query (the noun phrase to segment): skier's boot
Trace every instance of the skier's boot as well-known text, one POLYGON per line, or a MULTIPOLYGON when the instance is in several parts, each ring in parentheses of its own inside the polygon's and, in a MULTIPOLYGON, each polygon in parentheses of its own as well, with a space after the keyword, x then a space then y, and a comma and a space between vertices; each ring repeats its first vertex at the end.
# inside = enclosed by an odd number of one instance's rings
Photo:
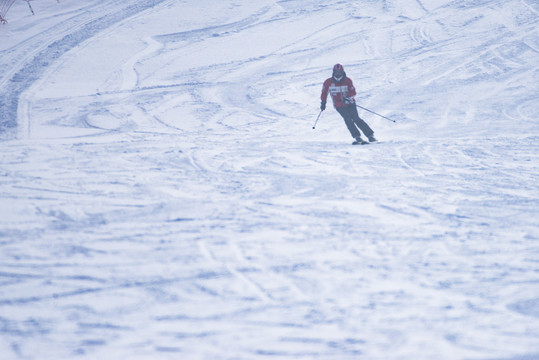
POLYGON ((357 138, 356 136, 354 143, 353 141, 352 145, 360 145, 367 144, 369 143, 364 140, 359 136, 357 138))
POLYGON ((370 142, 377 142, 377 139, 372 135, 370 136, 368 136, 369 143, 370 142))

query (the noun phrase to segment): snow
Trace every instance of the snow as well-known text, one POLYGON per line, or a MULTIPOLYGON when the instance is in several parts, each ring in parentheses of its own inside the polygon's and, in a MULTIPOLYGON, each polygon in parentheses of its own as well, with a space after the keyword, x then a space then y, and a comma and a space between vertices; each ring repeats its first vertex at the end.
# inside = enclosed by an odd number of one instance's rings
POLYGON ((277 0, 245 1, 97 0, 32 1, 33 17, 24 1, 15 2, 0 30, 0 353, 2 359, 417 359, 539 359, 539 171, 538 160, 539 70, 538 3, 531 0, 454 1, 444 0, 361 1, 277 0), (329 106, 312 129, 319 112, 320 85, 339 61, 358 88, 357 104, 396 120, 396 124, 360 109, 360 114, 374 130, 381 143, 355 147, 340 115, 329 106))

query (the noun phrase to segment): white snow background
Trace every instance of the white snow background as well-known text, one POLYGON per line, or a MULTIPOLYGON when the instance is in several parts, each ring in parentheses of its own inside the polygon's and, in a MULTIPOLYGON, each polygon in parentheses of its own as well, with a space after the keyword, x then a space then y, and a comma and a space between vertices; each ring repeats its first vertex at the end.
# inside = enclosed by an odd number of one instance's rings
POLYGON ((539 359, 539 30, 537 0, 366 0, 362 1, 280 0, 86 0, 33 0, 34 17, 23 0, 15 2, 0 29, 0 359, 257 359, 539 359), (330 105, 312 130, 319 108, 321 85, 335 63, 342 63, 358 89, 357 104, 394 119, 396 124, 360 109, 360 114, 372 127, 381 143, 355 147, 340 115, 330 105))

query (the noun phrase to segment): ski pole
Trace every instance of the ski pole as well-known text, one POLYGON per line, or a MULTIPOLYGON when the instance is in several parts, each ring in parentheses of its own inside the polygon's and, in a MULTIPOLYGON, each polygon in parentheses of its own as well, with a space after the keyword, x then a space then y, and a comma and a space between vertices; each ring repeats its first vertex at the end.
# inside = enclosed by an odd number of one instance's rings
POLYGON ((321 110, 312 128, 313 129, 315 129, 317 123, 320 117, 323 110, 321 110))
POLYGON ((357 107, 362 109, 379 116, 394 123, 396 123, 396 121, 382 115, 368 109, 356 104, 357 107))
POLYGON ((26 1, 33 16, 34 15, 35 15, 34 11, 30 3, 31 0, 23 0, 26 1))

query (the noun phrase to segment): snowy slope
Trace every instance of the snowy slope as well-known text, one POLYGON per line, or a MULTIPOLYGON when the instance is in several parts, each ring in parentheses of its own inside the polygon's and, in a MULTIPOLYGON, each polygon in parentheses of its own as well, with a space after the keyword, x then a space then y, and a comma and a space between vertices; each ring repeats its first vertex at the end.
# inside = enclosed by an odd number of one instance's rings
POLYGON ((0 30, 0 252, 0 352, 2 359, 531 359, 539 358, 539 167, 538 162, 539 68, 538 3, 533 0, 451 1, 447 0, 357 1, 282 0, 180 1, 43 0, 32 4, 37 15, 31 16, 24 1, 14 4, 0 30), (318 114, 321 84, 339 61, 358 88, 357 103, 396 120, 395 124, 364 111, 359 112, 375 131, 380 144, 355 147, 341 117, 328 105, 315 130, 311 128, 318 114))

